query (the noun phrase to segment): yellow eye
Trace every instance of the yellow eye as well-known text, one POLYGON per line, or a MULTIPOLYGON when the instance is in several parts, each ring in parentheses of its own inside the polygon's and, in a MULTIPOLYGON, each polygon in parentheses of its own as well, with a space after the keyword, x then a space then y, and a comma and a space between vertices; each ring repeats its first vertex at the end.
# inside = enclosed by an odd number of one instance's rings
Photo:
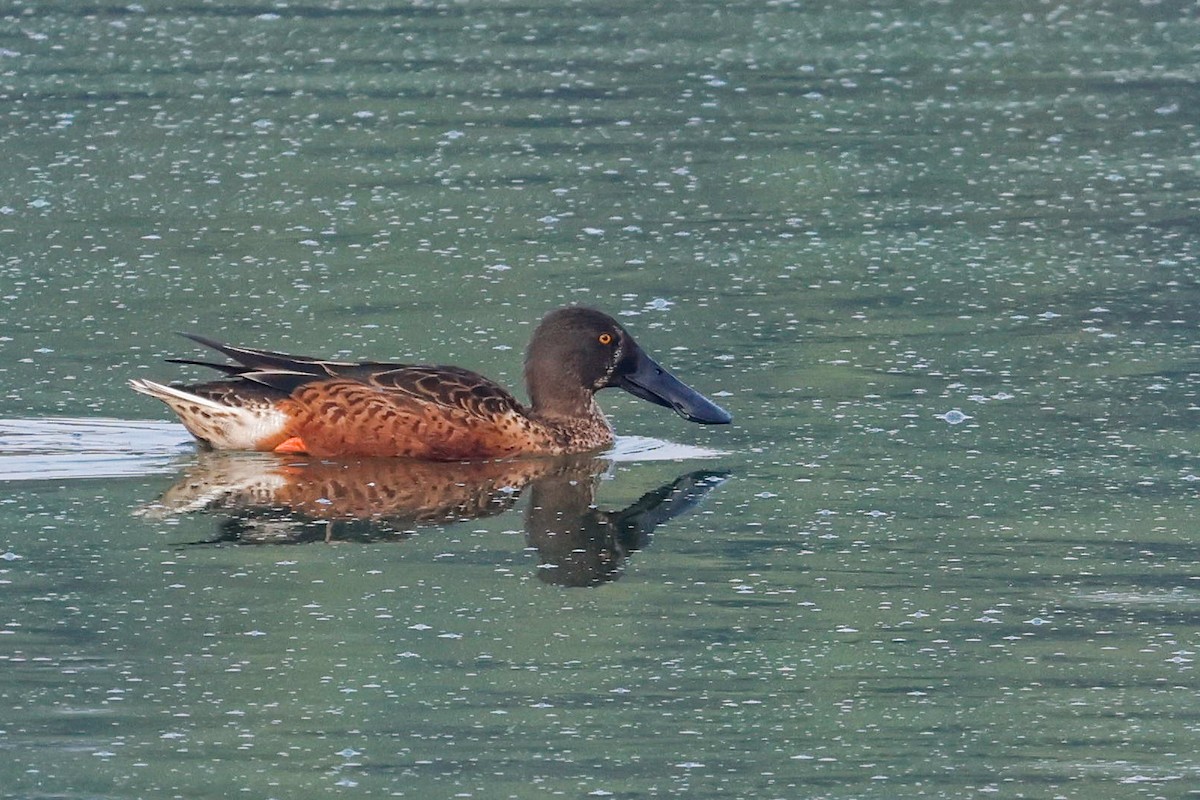
POLYGON ((611 333, 606 332, 602 333, 598 336, 598 341, 603 345, 608 345, 612 343, 614 338, 611 333))

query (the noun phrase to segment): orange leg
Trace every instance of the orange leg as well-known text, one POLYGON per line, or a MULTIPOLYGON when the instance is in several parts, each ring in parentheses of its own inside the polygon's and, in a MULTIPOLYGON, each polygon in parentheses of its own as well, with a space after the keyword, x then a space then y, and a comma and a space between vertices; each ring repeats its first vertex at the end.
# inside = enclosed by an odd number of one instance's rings
POLYGON ((278 445, 274 448, 274 452, 281 453, 304 454, 308 453, 308 448, 300 437, 291 437, 278 445))

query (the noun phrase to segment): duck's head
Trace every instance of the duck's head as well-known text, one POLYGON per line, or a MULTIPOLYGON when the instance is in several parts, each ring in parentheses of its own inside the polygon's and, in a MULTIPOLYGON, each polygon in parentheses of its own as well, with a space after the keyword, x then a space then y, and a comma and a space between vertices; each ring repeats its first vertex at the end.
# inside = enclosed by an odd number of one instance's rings
POLYGON ((551 416, 571 416, 583 413, 591 406, 591 397, 595 392, 608 387, 619 387, 642 399, 671 409, 687 420, 702 424, 727 424, 733 419, 729 413, 676 378, 647 355, 628 332, 610 316, 596 310, 580 307, 568 307, 553 311, 545 316, 534 333, 527 352, 525 366, 526 382, 534 412, 551 416))

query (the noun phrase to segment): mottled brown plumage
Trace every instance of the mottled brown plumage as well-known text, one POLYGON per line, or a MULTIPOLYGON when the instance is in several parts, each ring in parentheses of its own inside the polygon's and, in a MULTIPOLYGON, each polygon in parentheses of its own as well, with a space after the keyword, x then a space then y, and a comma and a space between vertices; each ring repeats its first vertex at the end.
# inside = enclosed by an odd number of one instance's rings
POLYGON ((278 450, 324 456, 378 456, 441 460, 463 460, 529 455, 556 455, 597 450, 612 444, 613 431, 593 398, 597 390, 617 386, 701 424, 729 423, 729 414, 674 378, 645 354, 630 335, 613 318, 592 309, 573 307, 553 311, 544 318, 532 337, 526 359, 526 382, 531 402, 528 408, 501 387, 480 374, 457 367, 331 361, 226 345, 195 335, 189 337, 234 359, 237 364, 218 364, 180 359, 172 361, 205 365, 227 373, 226 379, 187 386, 167 386, 143 379, 130 381, 134 390, 163 400, 178 414, 186 427, 205 445, 217 449, 278 450))

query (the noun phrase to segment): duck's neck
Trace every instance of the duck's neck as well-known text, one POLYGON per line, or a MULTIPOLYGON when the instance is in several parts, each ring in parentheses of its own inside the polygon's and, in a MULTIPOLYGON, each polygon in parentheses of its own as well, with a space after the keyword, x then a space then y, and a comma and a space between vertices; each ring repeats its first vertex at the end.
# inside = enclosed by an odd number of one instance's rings
POLYGON ((540 354, 535 357, 532 353, 525 361, 525 381, 530 403, 529 416, 555 444, 555 448, 567 452, 580 452, 606 446, 613 442, 613 430, 595 400, 595 390, 569 372, 564 375, 563 364, 540 354))
POLYGON ((559 387, 547 388, 546 384, 530 381, 527 386, 531 403, 529 416, 538 424, 561 446, 569 450, 585 450, 609 445, 613 438, 613 431, 607 419, 595 400, 594 392, 581 387, 572 390, 559 387))
POLYGON ((572 390, 558 389, 553 391, 539 388, 531 384, 528 388, 531 404, 532 415, 539 418, 552 419, 585 419, 597 416, 603 417, 591 391, 581 388, 572 390))

